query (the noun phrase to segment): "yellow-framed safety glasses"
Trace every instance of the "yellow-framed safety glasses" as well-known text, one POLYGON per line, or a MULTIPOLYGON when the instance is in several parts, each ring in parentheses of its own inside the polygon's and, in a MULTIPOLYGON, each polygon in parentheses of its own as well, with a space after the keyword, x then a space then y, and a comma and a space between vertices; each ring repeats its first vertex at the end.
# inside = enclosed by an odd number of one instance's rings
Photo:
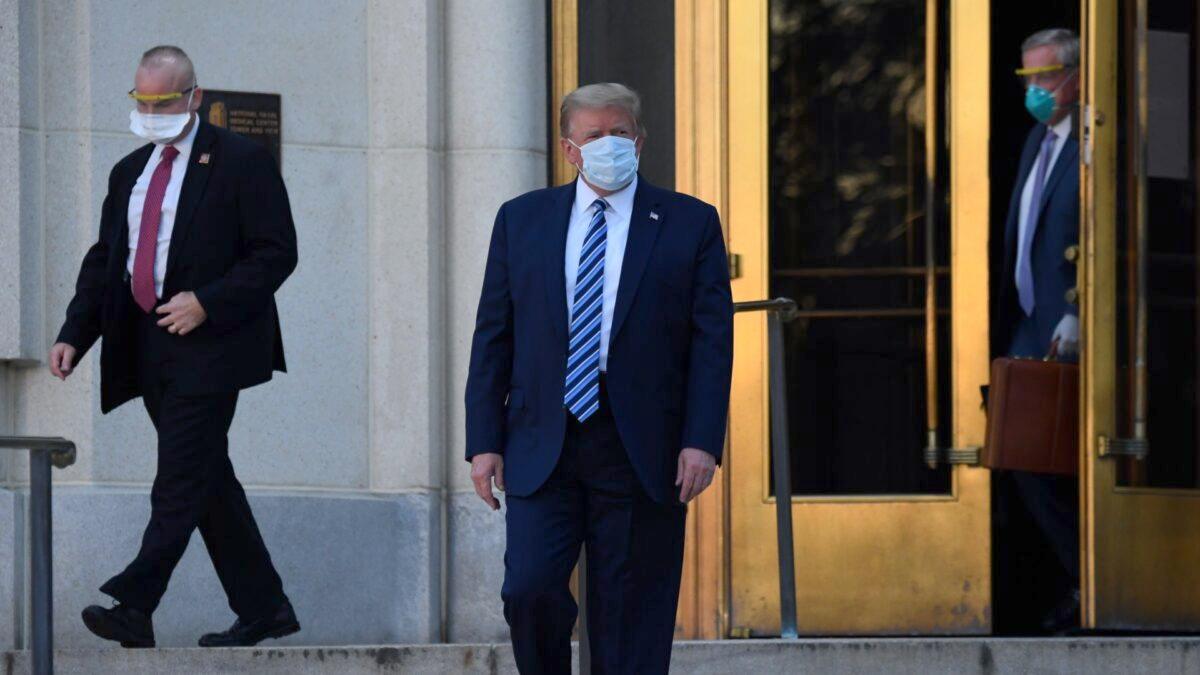
POLYGON ((1057 75, 1060 73, 1074 70, 1076 66, 1069 66, 1062 64, 1055 64, 1051 65, 1019 68, 1014 71, 1024 85, 1051 86, 1058 81, 1057 75))
POLYGON ((174 92, 162 94, 139 94, 136 89, 131 89, 128 93, 129 98, 139 102, 152 103, 164 102, 179 99, 195 89, 196 85, 192 86, 179 92, 174 92))
POLYGON ((1019 68, 1014 71, 1017 76, 1024 77, 1061 71, 1067 68, 1062 64, 1051 65, 1025 68, 1019 68))

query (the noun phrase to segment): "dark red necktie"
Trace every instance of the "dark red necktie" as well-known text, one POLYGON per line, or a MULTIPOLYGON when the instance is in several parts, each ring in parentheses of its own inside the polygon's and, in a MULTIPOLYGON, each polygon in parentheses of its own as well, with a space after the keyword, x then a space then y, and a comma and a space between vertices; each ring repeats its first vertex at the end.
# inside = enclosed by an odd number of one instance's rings
POLYGON ((132 276, 132 293, 138 305, 148 314, 152 311, 157 300, 155 280, 155 260, 163 200, 171 175, 173 159, 180 153, 174 146, 169 145, 163 148, 159 165, 154 170, 145 199, 141 215, 140 228, 132 276))

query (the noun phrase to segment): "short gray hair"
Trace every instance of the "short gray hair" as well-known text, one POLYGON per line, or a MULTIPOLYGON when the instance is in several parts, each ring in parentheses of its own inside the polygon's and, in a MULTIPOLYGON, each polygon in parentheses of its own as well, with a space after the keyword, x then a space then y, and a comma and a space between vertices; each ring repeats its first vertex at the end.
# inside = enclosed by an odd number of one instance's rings
POLYGON ((183 49, 172 45, 159 45, 152 48, 143 53, 139 66, 154 69, 166 66, 175 67, 182 80, 181 89, 196 86, 196 77, 194 67, 190 58, 183 49))
POLYGON ((635 91, 620 83, 607 82, 581 86, 565 96, 561 104, 559 124, 561 137, 569 138, 571 117, 577 109, 601 109, 611 107, 617 107, 628 113, 632 118, 640 135, 645 135, 645 129, 641 120, 641 99, 635 91))
POLYGON ((1022 53, 1044 46, 1050 46, 1054 47, 1060 63, 1064 66, 1072 68, 1077 67, 1080 61, 1080 44, 1079 39, 1075 32, 1064 28, 1052 28, 1039 31, 1028 37, 1021 46, 1022 53))

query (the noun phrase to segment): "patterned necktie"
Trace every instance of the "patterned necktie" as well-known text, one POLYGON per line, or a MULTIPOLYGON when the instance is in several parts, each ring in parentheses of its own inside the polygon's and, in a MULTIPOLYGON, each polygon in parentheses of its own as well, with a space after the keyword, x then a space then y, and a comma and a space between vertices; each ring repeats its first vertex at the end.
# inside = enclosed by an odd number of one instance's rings
POLYGON ((599 407, 599 370, 601 331, 603 312, 604 268, 607 227, 604 214, 607 204, 600 198, 589 207, 595 210, 581 251, 575 286, 568 356, 564 404, 579 422, 585 422, 599 407))
POLYGON ((1044 185, 1056 139, 1055 133, 1048 129, 1039 153, 1025 225, 1020 238, 1016 266, 1016 282, 1020 305, 1027 316, 1032 316, 1035 307, 1034 288, 1031 259, 1031 246, 1037 225, 1044 185))
POLYGON ((173 159, 180 153, 174 146, 169 145, 163 148, 160 162, 153 172, 143 206, 132 277, 132 293, 138 305, 148 314, 153 310, 157 297, 155 281, 155 261, 163 200, 171 175, 173 159))

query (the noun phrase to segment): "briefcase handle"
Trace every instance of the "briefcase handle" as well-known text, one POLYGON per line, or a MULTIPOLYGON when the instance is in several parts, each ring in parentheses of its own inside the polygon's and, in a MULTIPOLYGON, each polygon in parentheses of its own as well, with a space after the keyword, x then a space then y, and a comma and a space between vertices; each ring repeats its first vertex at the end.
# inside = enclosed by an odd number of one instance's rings
POLYGON ((1058 351, 1060 338, 1056 337, 1052 341, 1048 352, 1042 360, 1046 362, 1059 360, 1058 355, 1059 357, 1058 351))

